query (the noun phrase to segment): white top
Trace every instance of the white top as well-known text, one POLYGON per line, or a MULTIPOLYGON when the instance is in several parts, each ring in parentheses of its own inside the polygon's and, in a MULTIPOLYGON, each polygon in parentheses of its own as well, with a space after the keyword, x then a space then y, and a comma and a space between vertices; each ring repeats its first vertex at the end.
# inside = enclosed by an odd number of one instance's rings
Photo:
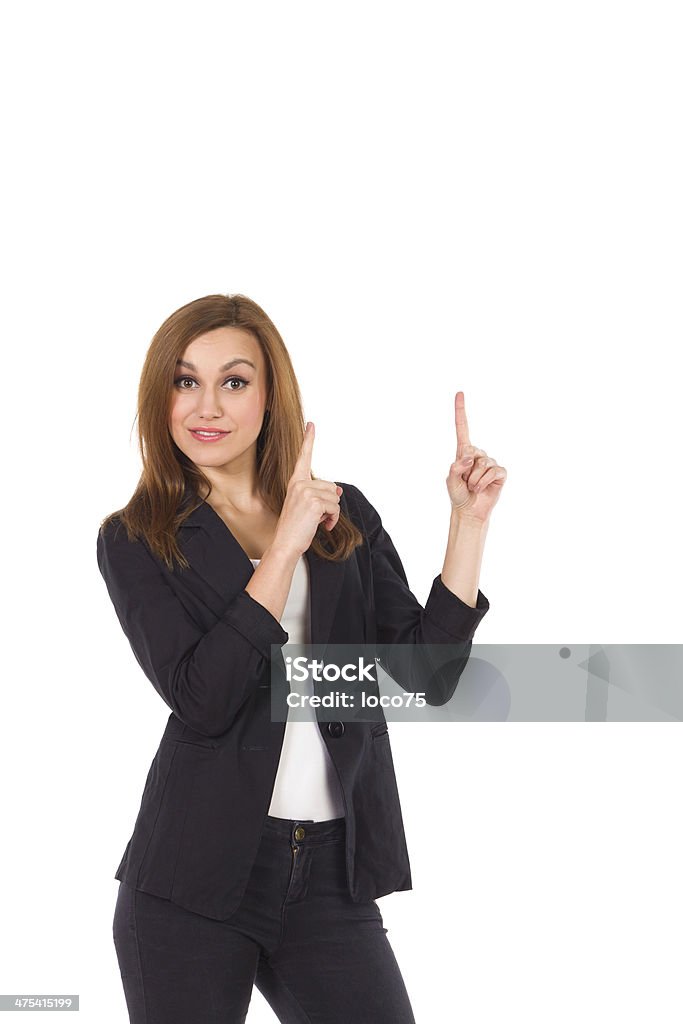
MULTIPOLYGON (((307 702, 304 709, 298 709, 298 714, 306 714, 307 721, 286 721, 279 763, 268 813, 273 816, 292 819, 320 821, 344 816, 345 812, 342 792, 337 773, 321 734, 314 708, 307 702)), ((289 635, 289 644, 310 643, 310 586, 307 561, 302 554, 296 565, 287 601, 281 620, 282 627, 289 635)), ((313 694, 313 684, 310 680, 305 683, 297 682, 297 692, 313 694)), ((261 559, 249 559, 255 567, 261 559)))

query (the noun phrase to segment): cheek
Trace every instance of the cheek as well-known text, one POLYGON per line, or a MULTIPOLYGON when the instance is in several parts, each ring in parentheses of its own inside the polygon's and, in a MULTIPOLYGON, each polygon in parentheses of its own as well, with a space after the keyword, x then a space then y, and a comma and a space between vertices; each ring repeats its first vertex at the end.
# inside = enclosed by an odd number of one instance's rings
POLYGON ((182 419, 183 415, 185 415, 192 404, 192 397, 190 393, 175 392, 171 400, 170 407, 170 420, 177 421, 182 419))
POLYGON ((244 427, 254 428, 258 428, 263 417, 264 407, 264 403, 260 395, 256 394, 251 394, 248 401, 242 402, 239 407, 236 402, 233 411, 234 417, 239 420, 244 427))
POLYGON ((172 399, 169 413, 168 422, 169 428, 172 432, 181 428, 182 424, 188 413, 190 404, 187 396, 176 393, 172 399))

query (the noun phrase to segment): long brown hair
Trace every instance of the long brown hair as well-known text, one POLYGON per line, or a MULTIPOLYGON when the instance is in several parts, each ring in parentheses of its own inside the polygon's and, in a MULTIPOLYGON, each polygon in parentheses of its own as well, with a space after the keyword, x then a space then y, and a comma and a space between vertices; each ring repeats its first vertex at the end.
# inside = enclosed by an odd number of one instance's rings
MULTIPOLYGON (((129 539, 144 538, 151 550, 172 570, 174 559, 185 568, 189 565, 175 541, 177 529, 199 503, 200 485, 212 489, 204 473, 175 444, 168 425, 176 363, 195 337, 222 326, 237 327, 250 332, 261 346, 266 366, 267 412, 257 442, 257 472, 260 489, 266 503, 279 515, 303 439, 305 428, 300 390, 288 352, 278 330, 262 308, 246 296, 214 294, 191 301, 172 313, 156 332, 147 353, 140 378, 137 407, 138 441, 143 468, 135 492, 126 506, 103 519, 101 528, 115 518, 125 525, 129 539), (183 501, 189 491, 192 501, 183 501)), ((323 559, 341 562, 363 541, 363 535, 343 512, 331 533, 320 524, 310 548, 323 559)))

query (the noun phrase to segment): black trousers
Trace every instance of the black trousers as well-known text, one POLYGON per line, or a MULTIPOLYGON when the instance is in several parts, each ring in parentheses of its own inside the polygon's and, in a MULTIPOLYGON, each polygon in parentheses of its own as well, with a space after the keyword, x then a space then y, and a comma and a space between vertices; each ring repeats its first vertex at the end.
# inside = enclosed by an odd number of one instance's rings
POLYGON ((120 883, 113 924, 113 935, 131 1024, 244 1024, 254 983, 271 1006, 278 1020, 287 1024, 415 1024, 409 998, 376 901, 354 904, 347 892, 345 862, 345 818, 311 822, 268 816, 245 894, 236 912, 224 923, 196 914, 165 900, 120 883))

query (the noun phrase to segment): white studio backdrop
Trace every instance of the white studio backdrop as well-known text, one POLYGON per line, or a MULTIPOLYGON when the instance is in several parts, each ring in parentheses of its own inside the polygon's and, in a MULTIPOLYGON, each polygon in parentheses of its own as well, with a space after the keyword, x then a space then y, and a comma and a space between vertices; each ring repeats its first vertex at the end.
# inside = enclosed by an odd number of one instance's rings
MULTIPOLYGON (((455 453, 454 394, 464 390, 472 441, 506 467, 509 476, 489 528, 479 585, 492 604, 474 643, 680 643, 681 502, 678 352, 681 340, 681 12, 675 3, 522 3, 216 4, 9 4, 2 15, 5 338, 3 555, 4 623, 0 992, 78 992, 84 1023, 115 1024, 128 1019, 111 934, 118 866, 168 710, 138 668, 95 565, 99 520, 128 501, 140 473, 133 429, 137 384, 146 349, 159 324, 182 303, 212 292, 248 294, 272 316, 290 351, 315 433, 314 474, 357 484, 379 511, 422 603, 442 565, 448 530, 447 472, 455 453)), ((515 1015, 534 1022, 680 1021, 680 730, 675 723, 440 724, 390 726, 415 888, 378 901, 419 1022, 486 1024, 515 1015)), ((248 1024, 275 1020, 255 989, 248 1024)))

